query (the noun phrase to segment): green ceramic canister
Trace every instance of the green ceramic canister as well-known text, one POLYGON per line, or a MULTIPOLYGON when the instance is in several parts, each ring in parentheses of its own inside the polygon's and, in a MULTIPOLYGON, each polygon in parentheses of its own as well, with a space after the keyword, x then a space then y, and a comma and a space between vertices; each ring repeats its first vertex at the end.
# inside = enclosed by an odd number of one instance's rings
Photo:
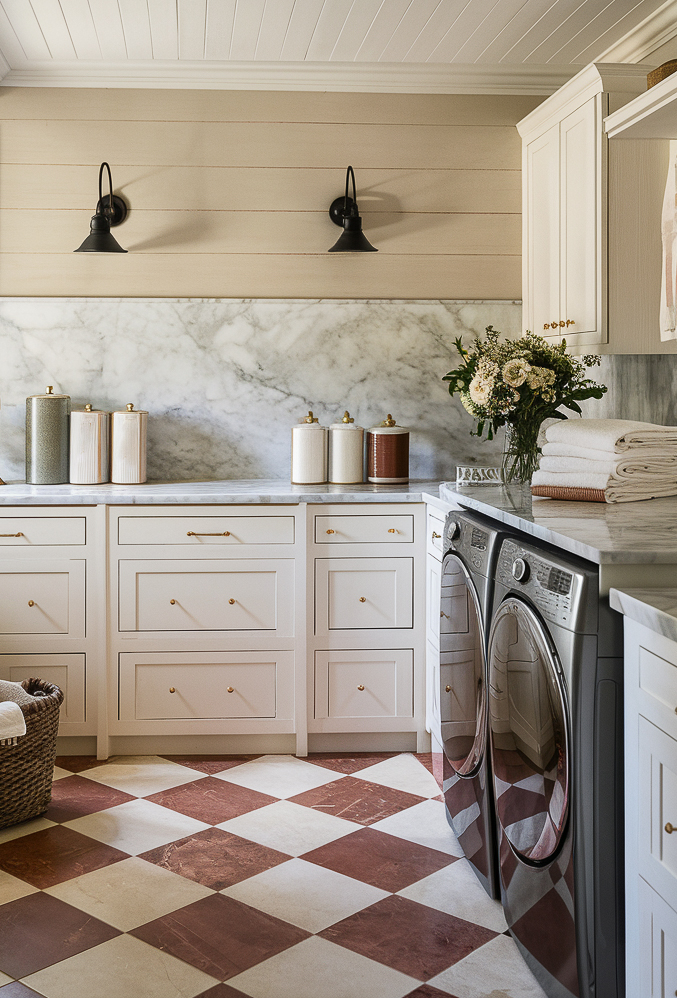
POLYGON ((48 386, 45 394, 30 396, 26 400, 26 484, 62 484, 69 482, 69 433, 70 395, 53 394, 53 386, 48 386))

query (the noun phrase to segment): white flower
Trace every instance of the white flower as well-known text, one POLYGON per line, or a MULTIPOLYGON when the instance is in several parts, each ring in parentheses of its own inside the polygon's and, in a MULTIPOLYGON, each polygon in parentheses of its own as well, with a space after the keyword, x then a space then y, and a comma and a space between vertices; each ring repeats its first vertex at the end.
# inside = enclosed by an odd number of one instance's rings
POLYGON ((547 387, 553 384, 555 380, 555 372, 548 368, 538 367, 532 367, 527 375, 526 380, 529 387, 533 390, 537 390, 541 388, 547 387))
POLYGON ((516 388, 522 385, 527 379, 529 372, 532 370, 530 365, 522 358, 513 358, 504 365, 502 371, 503 380, 511 387, 516 388))
POLYGON ((468 389, 470 397, 475 404, 482 406, 486 404, 490 399, 493 387, 493 379, 484 378, 480 374, 476 374, 470 383, 468 389))

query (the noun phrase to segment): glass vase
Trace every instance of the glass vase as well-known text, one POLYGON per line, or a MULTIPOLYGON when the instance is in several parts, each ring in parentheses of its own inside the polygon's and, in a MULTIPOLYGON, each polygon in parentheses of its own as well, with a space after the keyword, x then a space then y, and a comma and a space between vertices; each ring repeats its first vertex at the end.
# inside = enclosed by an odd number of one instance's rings
POLYGON ((540 424, 526 423, 506 424, 502 466, 503 480, 505 484, 528 484, 539 465, 540 451, 538 443, 540 424))

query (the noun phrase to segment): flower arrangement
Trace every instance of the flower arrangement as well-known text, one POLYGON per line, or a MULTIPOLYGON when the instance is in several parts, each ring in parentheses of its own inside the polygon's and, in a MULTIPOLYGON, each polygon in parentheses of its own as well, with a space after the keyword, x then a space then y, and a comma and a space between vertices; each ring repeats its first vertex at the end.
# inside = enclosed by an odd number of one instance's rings
POLYGON ((449 382, 449 395, 458 394, 464 407, 478 423, 474 435, 491 440, 499 428, 506 426, 506 446, 504 452, 504 480, 511 481, 516 479, 527 481, 536 469, 540 452, 537 441, 541 423, 547 418, 567 419, 562 407, 581 414, 579 402, 591 398, 601 398, 608 388, 585 377, 586 367, 600 364, 599 356, 585 356, 579 359, 566 354, 566 341, 554 345, 528 331, 519 340, 501 339, 501 333, 488 325, 485 338, 476 337, 469 349, 464 348, 460 336, 454 342, 462 361, 459 367, 445 375, 442 380, 449 382))

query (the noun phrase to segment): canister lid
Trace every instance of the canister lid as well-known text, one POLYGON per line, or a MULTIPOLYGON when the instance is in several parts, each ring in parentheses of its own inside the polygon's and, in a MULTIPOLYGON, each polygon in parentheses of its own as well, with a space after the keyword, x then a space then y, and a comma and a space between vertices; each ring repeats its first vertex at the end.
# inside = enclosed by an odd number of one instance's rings
POLYGON ((126 403, 126 408, 123 410, 115 410, 113 414, 127 414, 132 413, 136 415, 148 414, 146 410, 142 410, 134 409, 134 403, 126 403))
POLYGON ((54 393, 53 390, 53 386, 47 386, 45 394, 37 394, 28 397, 33 398, 43 399, 47 398, 56 399, 69 399, 70 395, 54 393))
POLYGON ((348 410, 346 410, 341 421, 331 424, 331 430, 362 430, 362 427, 355 425, 354 420, 349 414, 348 410))
POLYGON ((408 428, 397 425, 391 414, 388 414, 386 419, 377 426, 370 428, 368 432, 372 434, 401 434, 410 432, 408 428))
POLYGON ((298 423, 293 429, 300 429, 309 430, 309 429, 326 431, 326 427, 319 425, 318 418, 313 416, 313 412, 309 411, 307 416, 300 419, 298 423))

